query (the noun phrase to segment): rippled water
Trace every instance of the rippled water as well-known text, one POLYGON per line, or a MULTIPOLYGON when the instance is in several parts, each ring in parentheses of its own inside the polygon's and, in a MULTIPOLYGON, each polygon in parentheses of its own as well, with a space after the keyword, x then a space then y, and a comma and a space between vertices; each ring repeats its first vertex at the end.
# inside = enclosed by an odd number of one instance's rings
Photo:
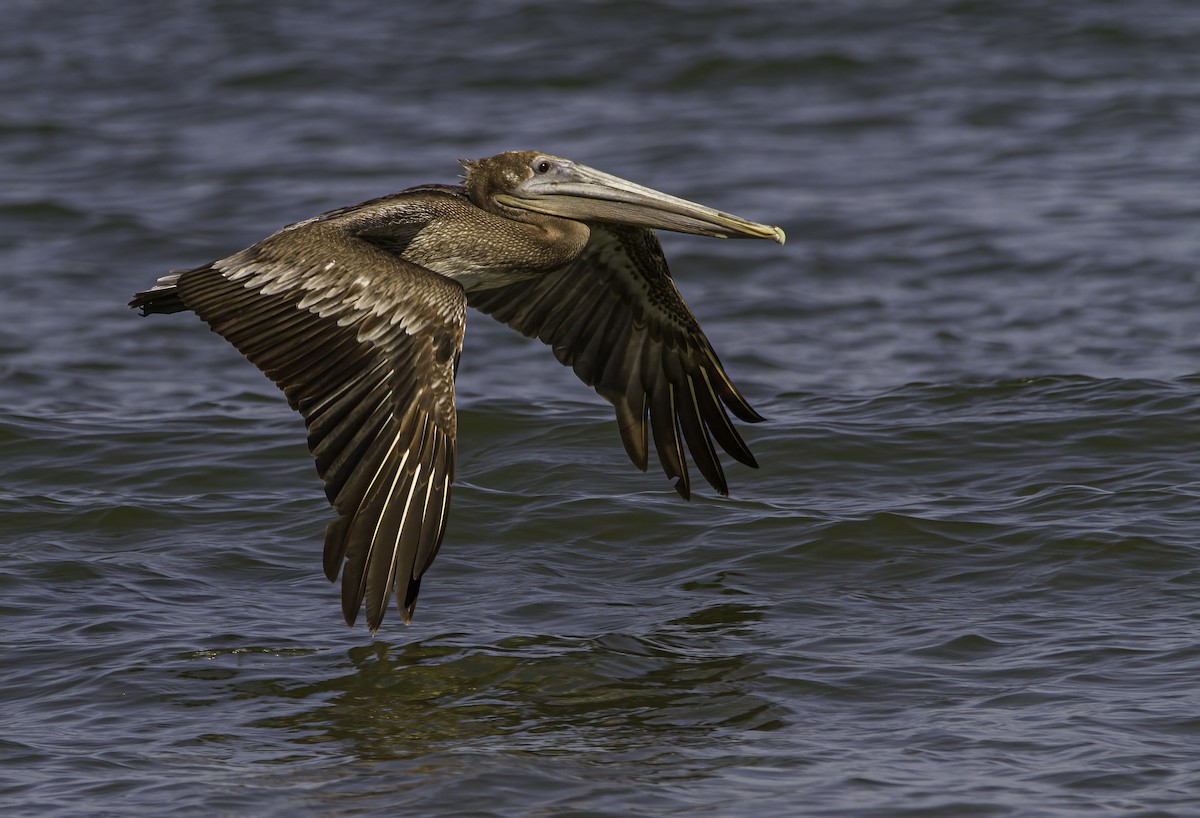
POLYGON ((1190 2, 593 3, 329 4, 25 2, 8 4, 0 60, 0 539, 3 636, 0 811, 7 815, 256 815, 1187 816, 1200 812, 1200 374, 1200 11, 1190 2), (200 264, 251 243, 285 223, 417 183, 454 181, 457 160, 522 146, 548 151, 787 229, 789 245, 663 237, 678 283, 743 392, 770 421, 745 431, 762 468, 730 467, 731 497, 680 501, 661 476, 628 465, 609 410, 539 345, 472 314, 460 376, 460 480, 449 530, 411 628, 390 616, 376 639, 341 625, 337 589, 322 578, 319 548, 329 513, 305 447, 302 425, 263 376, 189 315, 137 319, 123 304, 168 268, 200 264))

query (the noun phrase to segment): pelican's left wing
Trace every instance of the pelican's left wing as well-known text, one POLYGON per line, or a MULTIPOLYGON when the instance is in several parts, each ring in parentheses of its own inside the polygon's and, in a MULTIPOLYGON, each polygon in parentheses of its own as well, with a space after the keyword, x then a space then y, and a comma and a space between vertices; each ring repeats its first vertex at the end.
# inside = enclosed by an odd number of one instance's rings
POLYGON ((290 227, 224 260, 164 278, 158 287, 136 296, 131 306, 142 306, 145 313, 191 309, 275 382, 306 421, 309 444, 328 497, 339 516, 326 530, 324 569, 331 582, 342 571, 343 615, 351 625, 365 601, 369 629, 378 629, 394 587, 402 618, 410 622, 422 575, 434 559, 444 533, 455 460, 454 378, 463 338, 466 300, 461 285, 352 236, 335 220, 312 220, 290 227))
POLYGON ((631 227, 591 224, 591 238, 578 259, 549 274, 490 289, 473 289, 467 293, 467 303, 530 337, 536 337, 552 347, 555 356, 614 406, 622 440, 632 462, 643 471, 647 468, 648 426, 664 471, 682 497, 690 497, 690 483, 684 452, 684 443, 705 479, 722 495, 729 491, 713 440, 738 461, 756 468, 756 461, 725 411, 726 407, 745 422, 762 420, 732 383, 712 347, 672 281, 661 247, 652 230, 631 227))

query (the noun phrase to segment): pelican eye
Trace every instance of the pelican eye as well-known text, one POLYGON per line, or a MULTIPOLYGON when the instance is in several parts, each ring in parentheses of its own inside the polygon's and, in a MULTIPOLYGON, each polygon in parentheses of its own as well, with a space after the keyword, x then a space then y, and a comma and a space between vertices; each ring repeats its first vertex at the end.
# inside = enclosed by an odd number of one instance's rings
POLYGON ((535 161, 533 167, 534 171, 539 174, 544 174, 549 172, 552 168, 552 163, 546 159, 540 159, 535 161))

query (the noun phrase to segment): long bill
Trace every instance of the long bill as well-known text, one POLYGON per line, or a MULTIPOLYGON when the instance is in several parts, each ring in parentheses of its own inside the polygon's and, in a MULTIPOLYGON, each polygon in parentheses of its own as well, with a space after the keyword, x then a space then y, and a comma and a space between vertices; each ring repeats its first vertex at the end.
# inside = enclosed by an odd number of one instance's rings
POLYGON ((497 195, 497 200, 510 206, 584 222, 605 222, 724 238, 751 238, 770 239, 783 245, 786 235, 780 227, 753 222, 706 206, 657 191, 583 165, 570 163, 569 171, 544 178, 535 176, 523 182, 511 193, 497 195))

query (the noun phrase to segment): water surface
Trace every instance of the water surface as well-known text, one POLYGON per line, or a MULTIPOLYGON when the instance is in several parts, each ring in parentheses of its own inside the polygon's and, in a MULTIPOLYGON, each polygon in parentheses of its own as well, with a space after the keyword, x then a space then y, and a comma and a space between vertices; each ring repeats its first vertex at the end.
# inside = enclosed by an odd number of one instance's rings
POLYGON ((1200 271, 1199 12, 1189 3, 717 3, 469 3, 418 9, 400 3, 10 3, 0 55, 0 456, 4 725, 0 738, 0 810, 7 815, 272 815, 1165 816, 1195 815, 1200 788, 1200 541, 1200 271), (460 457, 452 521, 411 628, 392 613, 376 638, 340 623, 337 589, 322 578, 319 548, 329 513, 304 444, 303 426, 267 380, 189 314, 140 320, 123 305, 161 273, 226 255, 297 219, 418 183, 454 181, 457 158, 539 148, 787 229, 788 245, 663 237, 676 279, 736 382, 769 421, 744 430, 762 468, 729 467, 732 496, 680 501, 659 473, 640 474, 626 462, 609 409, 537 344, 472 314, 459 377, 460 457))

